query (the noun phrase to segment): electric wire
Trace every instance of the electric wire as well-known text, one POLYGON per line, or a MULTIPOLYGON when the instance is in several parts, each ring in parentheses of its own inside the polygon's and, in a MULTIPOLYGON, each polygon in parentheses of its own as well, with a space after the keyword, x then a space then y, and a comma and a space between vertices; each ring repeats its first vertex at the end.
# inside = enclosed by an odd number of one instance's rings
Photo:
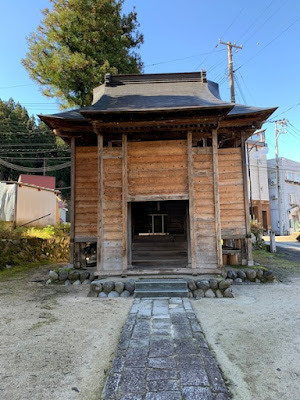
POLYGON ((236 69, 235 68, 235 72, 237 71, 246 65, 250 62, 262 52, 275 41, 280 37, 293 26, 300 20, 300 17, 299 17, 295 20, 288 26, 284 29, 276 36, 262 48, 250 58, 241 65, 236 69))

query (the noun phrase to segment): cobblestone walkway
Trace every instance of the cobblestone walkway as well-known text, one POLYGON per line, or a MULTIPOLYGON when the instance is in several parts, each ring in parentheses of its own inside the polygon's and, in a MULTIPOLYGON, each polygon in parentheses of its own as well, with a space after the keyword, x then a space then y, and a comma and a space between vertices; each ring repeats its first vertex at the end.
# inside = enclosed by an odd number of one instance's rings
POLYGON ((117 354, 115 358, 102 395, 102 399, 107 400, 228 400, 229 396, 218 366, 208 347, 200 326, 197 321, 189 300, 180 298, 173 298, 169 299, 135 299, 121 336, 117 354))

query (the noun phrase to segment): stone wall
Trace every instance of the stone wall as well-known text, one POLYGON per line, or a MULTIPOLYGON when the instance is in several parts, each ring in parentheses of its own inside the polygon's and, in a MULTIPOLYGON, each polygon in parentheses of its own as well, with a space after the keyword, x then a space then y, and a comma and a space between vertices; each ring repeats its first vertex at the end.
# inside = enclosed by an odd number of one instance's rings
MULTIPOLYGON (((273 282, 275 278, 272 271, 258 270, 236 270, 225 271, 223 277, 202 279, 194 279, 186 278, 188 290, 189 290, 188 296, 195 299, 206 298, 230 298, 234 297, 232 290, 232 284, 243 284, 273 282)), ((128 297, 134 295, 136 279, 97 279, 93 273, 86 270, 62 269, 55 271, 50 271, 48 280, 46 284, 56 283, 63 284, 67 286, 72 285, 90 285, 90 290, 89 297, 95 297, 105 298, 128 297)))
POLYGON ((47 260, 55 262, 63 262, 68 260, 69 256, 69 237, 60 237, 53 239, 30 238, 14 239, 0 239, 0 267, 8 267, 24 263, 44 261, 47 260))
POLYGON ((263 283, 272 282, 276 280, 276 279, 273 272, 269 270, 255 269, 235 269, 233 270, 228 270, 224 273, 226 279, 230 279, 231 280, 233 284, 254 283, 263 283))

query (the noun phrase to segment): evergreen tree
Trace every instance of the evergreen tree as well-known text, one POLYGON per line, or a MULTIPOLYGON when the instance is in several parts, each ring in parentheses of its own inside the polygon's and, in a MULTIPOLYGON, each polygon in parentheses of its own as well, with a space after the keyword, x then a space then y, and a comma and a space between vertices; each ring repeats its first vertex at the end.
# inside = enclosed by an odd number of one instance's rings
POLYGON ((105 73, 137 73, 141 71, 142 65, 140 57, 135 51, 143 41, 143 37, 137 30, 138 25, 136 12, 134 10, 126 15, 121 13, 124 0, 50 0, 53 8, 43 10, 44 17, 36 32, 28 38, 29 51, 22 62, 32 78, 40 84, 43 89, 43 93, 47 96, 61 98, 62 106, 69 107, 90 105, 92 100, 92 89, 103 82, 105 73))

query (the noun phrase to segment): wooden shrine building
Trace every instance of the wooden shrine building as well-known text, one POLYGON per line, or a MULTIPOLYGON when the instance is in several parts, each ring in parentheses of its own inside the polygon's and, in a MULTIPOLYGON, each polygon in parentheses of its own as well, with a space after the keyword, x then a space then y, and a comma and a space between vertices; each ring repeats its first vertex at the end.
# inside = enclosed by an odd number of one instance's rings
POLYGON ((206 72, 196 73, 153 74, 137 75, 106 75, 105 83, 94 90, 93 104, 89 107, 40 117, 55 133, 70 144, 72 158, 71 181, 71 264, 78 266, 85 261, 80 251, 89 243, 97 242, 97 273, 102 276, 113 275, 183 273, 195 274, 220 272, 225 254, 237 254, 239 264, 252 265, 249 215, 247 173, 244 141, 252 135, 273 112, 275 108, 258 108, 224 102, 220 98, 217 84, 206 79, 206 72))

